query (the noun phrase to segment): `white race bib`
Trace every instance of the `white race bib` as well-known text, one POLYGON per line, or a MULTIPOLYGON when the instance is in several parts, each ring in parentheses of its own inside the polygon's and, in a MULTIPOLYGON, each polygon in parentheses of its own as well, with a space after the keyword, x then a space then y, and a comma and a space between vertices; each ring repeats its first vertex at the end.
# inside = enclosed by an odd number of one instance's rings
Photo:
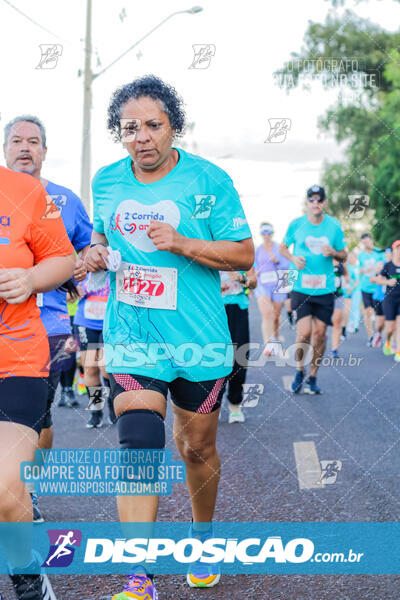
POLYGON ((313 275, 303 274, 302 277, 301 284, 302 288, 309 289, 326 289, 326 275, 313 275))
POLYGON ((233 281, 230 277, 230 274, 227 272, 220 272, 221 282, 225 288, 221 293, 222 297, 230 295, 237 295, 243 292, 243 287, 241 283, 237 281, 233 281))
POLYGON ((117 273, 116 280, 116 284, 117 300, 135 306, 146 308, 176 310, 177 306, 177 269, 173 268, 148 266, 136 265, 123 262, 120 269, 117 273))
POLYGON ((278 277, 276 271, 268 271, 260 274, 260 280, 261 284, 263 284, 274 283, 278 281, 278 277))
POLYGON ((41 308, 42 306, 43 308, 43 293, 38 293, 37 295, 36 302, 37 306, 41 308))
POLYGON ((86 299, 84 306, 84 316, 86 319, 99 320, 103 320, 105 315, 106 307, 106 301, 102 300, 92 300, 86 299))
POLYGON ((341 286, 341 277, 339 276, 335 276, 334 282, 335 288, 340 288, 341 286))

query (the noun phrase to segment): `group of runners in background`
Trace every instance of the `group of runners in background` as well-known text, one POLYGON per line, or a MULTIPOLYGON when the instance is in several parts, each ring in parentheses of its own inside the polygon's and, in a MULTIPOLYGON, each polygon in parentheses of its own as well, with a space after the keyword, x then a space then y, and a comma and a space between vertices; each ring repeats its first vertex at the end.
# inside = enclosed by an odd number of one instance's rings
MULTIPOLYGON (((192 508, 189 536, 204 540, 213 536, 213 516, 221 467, 215 443, 222 398, 226 389, 230 423, 245 421, 242 405, 247 360, 239 350, 249 343, 249 295, 254 294, 262 319, 263 354, 272 358, 281 340, 280 328, 286 316, 293 327, 296 322, 297 365, 291 391, 321 394, 316 375, 325 351, 327 327, 332 326, 332 358, 339 357, 339 346, 349 330, 349 320, 356 332, 361 290, 368 344, 376 348, 383 342, 384 353, 400 361, 400 240, 394 241, 391 252, 378 252, 369 233, 361 237, 362 252, 348 254, 340 221, 326 214, 328 204, 323 187, 313 186, 307 192, 307 213, 291 222, 281 245, 273 240, 274 226, 266 222, 261 225, 262 244, 254 251, 252 236, 237 193, 229 176, 216 165, 173 146, 174 137, 183 131, 185 119, 181 100, 174 89, 156 77, 146 76, 115 90, 108 111, 108 130, 125 148, 128 156, 99 170, 93 180, 94 219, 92 225, 80 199, 67 188, 42 178, 41 172, 47 149, 44 125, 35 117, 24 115, 6 125, 4 147, 7 168, 0 167, 1 214, 0 247, 0 520, 10 522, 42 522, 36 495, 19 480, 19 464, 32 459, 36 448, 50 449, 53 443, 52 406, 57 386, 62 383, 58 406, 79 407, 73 385, 76 369, 82 369, 88 396, 87 428, 101 428, 106 407, 110 425, 117 424, 120 449, 164 449, 167 393, 171 396, 174 415, 174 441, 185 465, 192 508), (188 361, 176 349, 191 343, 202 353, 198 361, 188 361), (212 345, 225 347, 223 361, 212 361, 206 351, 212 345), (113 252, 122 259, 118 270, 109 268, 113 252), (157 347, 156 360, 148 361, 147 349, 157 347), (312 354, 306 373, 307 352, 312 354)), ((47 576, 38 572, 39 558, 32 553, 29 539, 21 540, 20 551, 3 539, 16 596, 22 600, 56 599, 47 576)), ((158 496, 126 496, 118 498, 119 517, 124 522, 154 522, 158 511, 158 496)), ((154 578, 145 568, 138 568, 129 576, 123 591, 113 598, 158 599, 154 578)), ((220 580, 219 566, 199 561, 190 565, 186 580, 191 587, 213 587, 220 580)))

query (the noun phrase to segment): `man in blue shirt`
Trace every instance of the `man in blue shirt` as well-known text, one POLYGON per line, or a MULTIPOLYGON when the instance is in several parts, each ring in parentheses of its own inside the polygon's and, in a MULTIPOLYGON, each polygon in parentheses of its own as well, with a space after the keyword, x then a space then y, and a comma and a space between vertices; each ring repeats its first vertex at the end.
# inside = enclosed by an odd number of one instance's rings
POLYGON ((294 220, 290 224, 280 250, 281 254, 291 261, 291 267, 299 272, 291 294, 292 310, 296 310, 297 320, 297 334, 296 343, 301 345, 297 352, 298 368, 291 388, 294 393, 300 393, 304 379, 304 364, 307 352, 303 346, 311 344, 312 355, 309 374, 304 391, 311 394, 322 393, 316 382, 316 375, 325 350, 327 326, 331 324, 331 319, 334 307, 335 278, 334 273, 333 258, 342 261, 346 260, 345 239, 343 231, 338 220, 324 213, 328 204, 323 186, 314 185, 307 192, 307 214, 294 220), (293 245, 293 254, 288 248, 293 245))
POLYGON ((361 243, 363 250, 358 256, 360 267, 360 284, 364 308, 364 322, 368 336, 368 345, 374 347, 378 347, 382 339, 381 333, 383 329, 385 320, 382 305, 384 294, 379 298, 380 288, 373 280, 380 272, 384 263, 384 252, 375 248, 373 243, 373 239, 369 233, 364 233, 361 237, 361 243), (372 318, 374 311, 376 316, 376 332, 374 333, 372 318))
MULTIPOLYGON (((66 187, 58 185, 41 177, 41 168, 47 152, 45 125, 36 117, 31 115, 24 115, 15 118, 5 126, 4 154, 8 168, 18 172, 27 173, 41 182, 59 210, 69 238, 77 253, 81 253, 83 257, 90 243, 92 228, 88 215, 79 197, 66 187)), ((39 447, 43 449, 51 449, 53 438, 51 407, 62 370, 66 369, 71 356, 66 350, 66 343, 71 334, 71 329, 65 291, 56 290, 37 295, 37 303, 41 310, 41 317, 49 339, 51 364, 48 380, 48 406, 39 440, 39 447)), ((85 278, 87 271, 82 259, 77 258, 74 274, 75 281, 80 281, 85 278)), ((42 522, 36 501, 34 495, 34 522, 42 522)), ((77 404, 71 395, 71 405, 77 404)))

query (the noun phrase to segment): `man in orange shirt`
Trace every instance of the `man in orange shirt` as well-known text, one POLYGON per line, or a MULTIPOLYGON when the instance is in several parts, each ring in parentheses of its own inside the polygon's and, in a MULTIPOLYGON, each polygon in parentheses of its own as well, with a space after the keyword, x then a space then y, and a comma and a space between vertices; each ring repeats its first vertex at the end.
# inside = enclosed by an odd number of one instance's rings
POLYGON ((5 550, 9 562, 12 581, 18 598, 24 598, 29 588, 32 600, 42 600, 47 597, 55 598, 47 577, 39 574, 39 565, 32 553, 31 537, 32 505, 29 494, 19 475, 21 461, 33 461, 43 416, 46 410, 47 386, 46 377, 48 373, 44 368, 48 361, 49 349, 46 332, 40 318, 40 311, 36 304, 36 294, 57 288, 72 276, 75 262, 73 250, 59 212, 40 183, 29 175, 17 174, 0 166, 0 522, 26 523, 23 534, 20 527, 0 540, 5 550))

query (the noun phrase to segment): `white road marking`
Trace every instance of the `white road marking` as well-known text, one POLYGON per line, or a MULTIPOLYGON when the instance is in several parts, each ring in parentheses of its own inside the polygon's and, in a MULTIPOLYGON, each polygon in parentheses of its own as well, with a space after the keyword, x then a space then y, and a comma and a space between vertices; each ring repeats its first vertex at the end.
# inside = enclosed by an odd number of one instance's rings
POLYGON ((321 469, 314 441, 293 442, 297 472, 298 474, 299 488, 302 489, 325 488, 324 484, 320 482, 321 474, 321 469))

